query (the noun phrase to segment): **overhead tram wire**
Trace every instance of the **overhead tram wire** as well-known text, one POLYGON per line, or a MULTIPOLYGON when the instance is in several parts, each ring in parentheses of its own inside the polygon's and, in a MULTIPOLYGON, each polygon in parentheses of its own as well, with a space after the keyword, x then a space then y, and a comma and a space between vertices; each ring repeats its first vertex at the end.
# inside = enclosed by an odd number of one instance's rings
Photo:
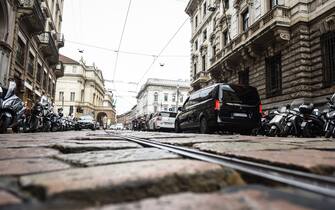
MULTIPOLYGON (((182 28, 189 19, 189 17, 185 19, 185 20, 173 35, 168 41, 166 44, 158 54, 158 55, 154 57, 153 61, 150 65, 149 67, 144 73, 140 79, 138 83, 138 84, 139 85, 145 76, 151 69, 158 58, 161 57, 162 54, 172 41, 182 28)), ((138 89, 138 86, 137 87, 136 89, 138 89)))
MULTIPOLYGON (((67 38, 66 42, 69 43, 75 44, 92 48, 108 51, 116 53, 125 54, 141 56, 154 57, 158 56, 156 55, 147 53, 135 52, 129 51, 125 51, 109 48, 104 47, 90 44, 86 43, 85 43, 69 40, 67 38)), ((159 57, 174 57, 176 58, 189 57, 189 55, 162 55, 159 57)))
POLYGON ((115 76, 117 68, 119 53, 121 46, 125 30, 127 23, 129 13, 132 1, 133 0, 129 0, 129 2, 126 15, 125 21, 123 27, 121 36, 119 44, 117 51, 115 64, 113 72, 112 80, 115 80, 115 76))

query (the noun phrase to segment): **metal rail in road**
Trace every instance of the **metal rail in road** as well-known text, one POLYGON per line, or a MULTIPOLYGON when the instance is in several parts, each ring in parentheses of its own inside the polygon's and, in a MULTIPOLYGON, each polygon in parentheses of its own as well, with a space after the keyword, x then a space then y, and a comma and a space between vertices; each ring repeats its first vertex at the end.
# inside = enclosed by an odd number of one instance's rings
POLYGON ((134 136, 130 136, 116 135, 119 137, 129 141, 135 142, 142 145, 158 148, 172 152, 180 155, 186 157, 209 162, 219 164, 224 166, 229 167, 242 172, 256 176, 298 188, 319 194, 330 197, 335 198, 335 177, 323 176, 299 171, 275 166, 263 164, 259 163, 226 156, 218 155, 213 154, 192 149, 183 147, 160 143, 153 139, 149 141, 150 140, 142 139, 134 136))

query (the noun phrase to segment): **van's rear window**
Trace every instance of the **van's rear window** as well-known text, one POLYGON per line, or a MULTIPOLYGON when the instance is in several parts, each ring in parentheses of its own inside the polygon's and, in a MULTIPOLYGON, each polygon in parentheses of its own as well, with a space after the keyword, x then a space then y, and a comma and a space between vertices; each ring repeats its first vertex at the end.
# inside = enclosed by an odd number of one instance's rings
POLYGON ((228 89, 224 88, 223 91, 223 101, 226 103, 234 103, 241 104, 254 105, 258 105, 260 101, 259 96, 256 89, 255 88, 239 86, 230 86, 230 88, 228 89))

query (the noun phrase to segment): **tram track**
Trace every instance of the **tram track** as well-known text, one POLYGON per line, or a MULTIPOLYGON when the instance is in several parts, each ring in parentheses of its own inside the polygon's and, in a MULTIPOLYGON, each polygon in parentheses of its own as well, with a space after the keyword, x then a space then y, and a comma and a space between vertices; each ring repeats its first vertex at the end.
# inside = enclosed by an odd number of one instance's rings
POLYGON ((137 143, 149 147, 153 147, 169 151, 185 157, 208 162, 217 164, 234 169, 241 172, 266 179, 293 187, 329 197, 335 198, 335 177, 326 176, 309 173, 287 168, 270 165, 265 164, 222 155, 218 155, 193 149, 185 147, 161 143, 153 139, 149 140, 132 136, 116 135, 125 140, 137 143))

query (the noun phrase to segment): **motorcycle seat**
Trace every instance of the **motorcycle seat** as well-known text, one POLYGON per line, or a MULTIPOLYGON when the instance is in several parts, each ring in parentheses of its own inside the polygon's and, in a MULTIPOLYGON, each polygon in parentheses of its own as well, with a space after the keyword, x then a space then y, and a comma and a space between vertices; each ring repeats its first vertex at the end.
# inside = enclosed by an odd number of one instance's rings
POLYGON ((300 105, 299 108, 300 113, 305 114, 310 114, 312 113, 314 109, 314 105, 312 104, 307 105, 303 104, 304 105, 300 105))

